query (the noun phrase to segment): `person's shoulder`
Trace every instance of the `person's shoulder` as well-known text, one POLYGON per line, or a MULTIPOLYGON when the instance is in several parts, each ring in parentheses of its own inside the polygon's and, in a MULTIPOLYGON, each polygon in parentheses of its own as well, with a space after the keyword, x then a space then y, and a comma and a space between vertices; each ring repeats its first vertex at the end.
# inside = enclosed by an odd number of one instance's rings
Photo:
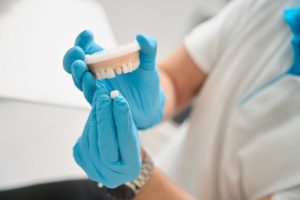
POLYGON ((239 4, 239 6, 250 7, 257 9, 263 8, 268 5, 271 9, 277 7, 275 6, 288 7, 292 7, 298 4, 298 6, 300 5, 299 2, 299 0, 233 0, 229 2, 233 4, 239 4))
MULTIPOLYGON (((275 15, 279 14, 279 15, 283 16, 283 12, 287 9, 293 7, 297 7, 300 5, 298 0, 248 0, 233 0, 228 4, 227 8, 227 12, 230 13, 235 13, 234 16, 239 18, 240 22, 253 21, 257 20, 261 18, 264 18, 264 16, 269 15, 269 17, 272 12, 275 15)), ((231 15, 233 14, 228 14, 231 15)))
POLYGON ((297 1, 299 5, 299 1, 297 0, 262 0, 233 0, 228 3, 228 4, 232 4, 233 6, 237 6, 253 8, 258 9, 266 6, 267 5, 272 5, 273 7, 277 5, 278 6, 283 6, 285 7, 289 5, 297 4, 297 1))

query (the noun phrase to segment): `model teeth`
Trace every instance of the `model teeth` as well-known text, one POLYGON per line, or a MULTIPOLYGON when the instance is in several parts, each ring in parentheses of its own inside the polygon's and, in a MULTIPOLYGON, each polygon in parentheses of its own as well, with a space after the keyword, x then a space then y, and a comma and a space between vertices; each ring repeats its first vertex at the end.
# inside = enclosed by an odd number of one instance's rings
POLYGON ((102 79, 106 79, 107 78, 106 74, 104 70, 102 70, 100 71, 101 77, 102 79))
POLYGON ((122 71, 121 67, 117 67, 115 70, 115 71, 119 76, 122 72, 122 71))
POLYGON ((140 64, 140 60, 136 61, 136 70, 138 68, 140 64))
POLYGON ((133 64, 133 71, 137 69, 138 68, 138 64, 139 63, 135 62, 133 64))
POLYGON ((133 66, 131 62, 128 64, 128 71, 131 73, 133 70, 133 66))
POLYGON ((115 75, 114 71, 110 68, 109 67, 106 71, 106 74, 107 78, 110 78, 108 79, 113 78, 115 77, 115 75))
POLYGON ((139 67, 140 61, 139 60, 133 63, 133 71, 137 69, 139 67))
POLYGON ((96 76, 97 80, 101 80, 102 78, 101 79, 101 74, 98 72, 97 71, 96 76))
POLYGON ((123 73, 126 74, 129 72, 131 72, 130 73, 134 71, 138 68, 140 64, 140 60, 138 60, 134 62, 129 62, 128 65, 124 64, 123 64, 122 68, 121 66, 116 67, 113 71, 113 68, 108 68, 104 70, 102 69, 101 68, 100 72, 96 72, 96 77, 95 77, 97 80, 108 79, 106 78, 110 79, 116 77, 115 73, 119 75, 123 73))
POLYGON ((133 72, 136 68, 136 63, 134 63, 136 62, 132 63, 132 70, 133 72))
POLYGON ((127 65, 124 64, 122 67, 122 70, 124 74, 128 73, 129 69, 128 69, 127 65))

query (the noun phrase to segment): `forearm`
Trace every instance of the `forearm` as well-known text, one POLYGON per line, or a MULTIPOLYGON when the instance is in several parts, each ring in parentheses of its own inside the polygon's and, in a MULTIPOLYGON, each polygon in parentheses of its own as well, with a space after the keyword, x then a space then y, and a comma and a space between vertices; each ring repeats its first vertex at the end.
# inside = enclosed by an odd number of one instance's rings
POLYGON ((178 187, 165 176, 158 168, 154 168, 153 172, 150 178, 138 194, 134 199, 135 200, 154 200, 152 199, 159 200, 194 200, 196 199, 178 187))
MULTIPOLYGON (((159 200, 196 200, 196 198, 195 198, 181 189, 177 186, 162 173, 159 169, 155 167, 152 174, 150 178, 144 186, 134 199, 135 200, 154 200, 152 199, 159 200)), ((267 197, 260 200, 270 200, 273 198, 270 196, 267 197)))
POLYGON ((201 86, 206 79, 206 75, 192 60, 184 46, 182 46, 166 59, 158 64, 158 68, 160 76, 160 82, 161 86, 165 92, 166 98, 164 109, 164 120, 172 117, 178 113, 188 105, 198 92, 201 86))
POLYGON ((160 69, 159 68, 160 80, 160 84, 163 89, 164 92, 166 97, 165 101, 164 110, 164 115, 163 120, 168 119, 176 115, 182 108, 178 108, 178 103, 176 97, 176 90, 174 84, 172 80, 169 76, 164 70, 160 69))

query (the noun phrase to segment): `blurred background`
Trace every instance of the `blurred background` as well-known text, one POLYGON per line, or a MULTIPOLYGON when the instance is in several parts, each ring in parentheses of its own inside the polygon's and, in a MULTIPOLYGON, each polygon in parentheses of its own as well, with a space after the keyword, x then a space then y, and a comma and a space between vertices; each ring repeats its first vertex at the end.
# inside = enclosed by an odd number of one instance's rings
MULTIPOLYGON (((115 46, 125 44, 133 41, 138 33, 149 34, 157 38, 158 42, 158 61, 164 58, 181 45, 184 37, 192 28, 216 14, 227 2, 227 0, 166 0, 162 1, 156 0, 141 1, 135 0, 62 0, 58 1, 48 0, 0 0, 0 190, 45 182, 86 177, 83 171, 76 165, 72 155, 72 148, 82 131, 90 109, 83 96, 74 86, 70 75, 63 70, 62 59, 65 52, 73 46, 76 37, 82 30, 89 29, 94 33, 96 42, 105 48, 111 48, 115 46)), ((182 123, 188 115, 190 109, 186 109, 181 115, 150 130, 140 133, 143 145, 153 157, 157 158, 165 145, 183 129, 188 121, 182 123)))

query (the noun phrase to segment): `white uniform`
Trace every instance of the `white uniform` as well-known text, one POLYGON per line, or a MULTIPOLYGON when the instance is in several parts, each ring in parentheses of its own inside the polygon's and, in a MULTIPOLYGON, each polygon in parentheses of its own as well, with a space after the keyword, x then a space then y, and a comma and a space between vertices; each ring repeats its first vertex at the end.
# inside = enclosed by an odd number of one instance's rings
MULTIPOLYGON (((288 193, 292 187, 300 187, 300 77, 290 75, 282 76, 293 65, 293 53, 291 44, 292 34, 283 17, 283 13, 285 9, 299 6, 300 1, 294 0, 235 0, 225 7, 219 15, 194 29, 185 39, 184 44, 195 63, 205 72, 209 75, 197 99, 195 107, 189 121, 189 126, 185 134, 180 134, 167 146, 166 150, 157 162, 158 166, 179 186, 201 200, 228 200, 259 199, 271 194, 288 193)), ((284 199, 277 195, 276 199, 284 199)))

